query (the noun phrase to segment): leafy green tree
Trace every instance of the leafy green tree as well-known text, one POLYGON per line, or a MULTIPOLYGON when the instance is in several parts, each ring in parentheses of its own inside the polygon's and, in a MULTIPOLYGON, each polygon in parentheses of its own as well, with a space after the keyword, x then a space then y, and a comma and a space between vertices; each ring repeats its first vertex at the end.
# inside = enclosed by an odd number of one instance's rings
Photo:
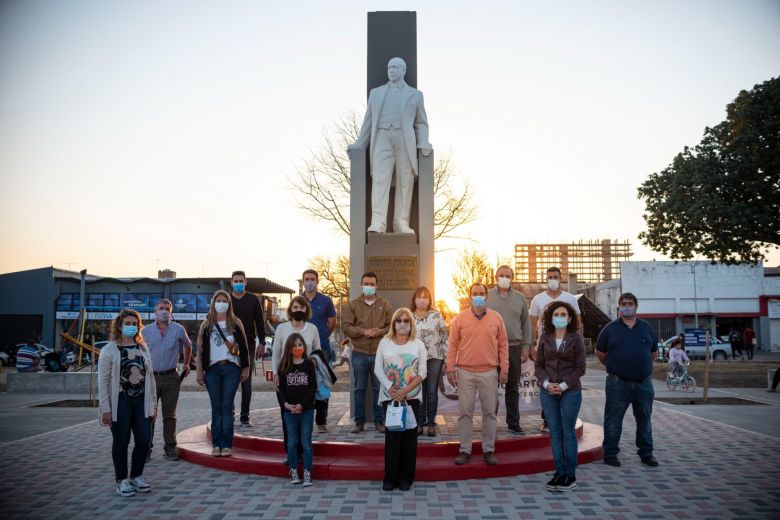
POLYGON ((648 228, 638 236, 650 248, 676 259, 690 259, 697 255, 729 263, 762 261, 771 247, 780 245, 780 78, 775 78, 755 86, 751 91, 741 91, 734 101, 727 106, 727 119, 714 127, 705 129, 702 141, 692 149, 687 146, 661 173, 653 173, 638 189, 638 198, 645 200, 646 206, 644 217, 648 228))

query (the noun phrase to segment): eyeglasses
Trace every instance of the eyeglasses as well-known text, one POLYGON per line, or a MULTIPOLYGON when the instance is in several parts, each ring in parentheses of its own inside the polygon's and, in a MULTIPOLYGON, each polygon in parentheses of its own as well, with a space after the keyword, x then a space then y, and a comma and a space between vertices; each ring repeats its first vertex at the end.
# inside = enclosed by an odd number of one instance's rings
POLYGON ((412 322, 408 319, 399 319, 395 320, 396 325, 397 324, 404 323, 410 323, 412 322))

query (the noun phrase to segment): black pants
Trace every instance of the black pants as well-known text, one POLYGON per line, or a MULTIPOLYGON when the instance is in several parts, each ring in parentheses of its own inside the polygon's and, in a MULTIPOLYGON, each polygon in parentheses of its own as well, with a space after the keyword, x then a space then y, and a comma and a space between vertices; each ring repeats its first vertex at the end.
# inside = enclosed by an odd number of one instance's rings
POLYGON ((732 343, 731 348, 732 346, 732 359, 735 359, 737 354, 739 354, 741 358, 742 356, 743 358, 743 353, 741 344, 738 344, 732 343))
POLYGON ((513 346, 509 346, 509 364, 508 377, 505 389, 506 421, 508 426, 519 426, 519 386, 521 374, 522 357, 522 345, 517 345, 513 346))
POLYGON ((249 371, 249 376, 245 381, 241 383, 241 402, 240 421, 243 423, 249 421, 249 415, 252 392, 252 378, 254 370, 255 352, 255 346, 253 341, 249 349, 249 358, 250 362, 249 371))
POLYGON ((772 389, 775 391, 780 383, 780 367, 778 367, 778 368, 775 372, 772 383, 772 389))
POLYGON ((329 400, 315 400, 315 425, 327 425, 328 407, 329 400))
POLYGON ((748 344, 746 348, 747 350, 747 354, 748 360, 752 360, 754 356, 754 350, 755 348, 753 344, 751 343, 749 344, 748 344))
POLYGON ((151 417, 145 417, 144 393, 136 397, 128 397, 124 392, 120 392, 117 407, 117 421, 111 423, 111 431, 113 439, 112 448, 112 456, 115 472, 115 477, 117 482, 128 478, 128 449, 130 441, 131 431, 134 439, 134 447, 132 451, 131 462, 130 478, 135 478, 143 474, 147 453, 149 449, 151 434, 151 417))
MULTIPOLYGON (((385 431, 385 474, 382 482, 395 486, 410 485, 414 482, 416 465, 417 445, 417 427, 400 432, 385 431)), ((419 400, 413 399, 406 402, 412 406, 416 417, 419 417, 419 400)), ((385 412, 390 401, 384 401, 383 406, 385 412)))

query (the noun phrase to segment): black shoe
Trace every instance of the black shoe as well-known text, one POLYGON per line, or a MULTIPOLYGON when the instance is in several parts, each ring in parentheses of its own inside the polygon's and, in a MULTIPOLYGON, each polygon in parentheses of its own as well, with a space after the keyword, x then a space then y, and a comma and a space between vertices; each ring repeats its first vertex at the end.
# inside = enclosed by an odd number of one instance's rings
POLYGON ((382 484, 382 490, 385 491, 393 491, 394 487, 392 483, 384 482, 382 484))
POLYGON ((774 392, 772 393, 776 392, 776 389, 775 388, 771 388, 766 391, 768 392, 774 392))
POLYGON ((652 467, 657 467, 659 466, 659 462, 652 456, 647 456, 649 457, 645 457, 641 458, 641 462, 646 465, 652 467))
POLYGON ((617 457, 608 457, 604 458, 604 464, 616 467, 620 467, 622 465, 621 464, 617 457))
POLYGON ((400 490, 403 491, 409 491, 411 488, 411 484, 410 484, 403 483, 399 485, 400 490))
POLYGON ((249 428, 253 427, 253 424, 248 420, 244 421, 241 421, 240 426, 242 428, 249 428))
POLYGON ((559 481, 562 477, 562 475, 559 475, 556 471, 550 481, 547 482, 546 486, 548 491, 557 491, 557 485, 559 481))
POLYGON ((164 454, 165 458, 172 461, 177 461, 181 459, 176 451, 175 447, 166 447, 164 450, 164 454))
POLYGON ((511 434, 516 435, 524 435, 525 433, 522 428, 518 425, 510 425, 509 427, 508 425, 508 430, 511 434))
POLYGON ((559 480, 557 484, 557 491, 562 492, 570 491, 577 488, 576 477, 568 475, 563 475, 559 480))

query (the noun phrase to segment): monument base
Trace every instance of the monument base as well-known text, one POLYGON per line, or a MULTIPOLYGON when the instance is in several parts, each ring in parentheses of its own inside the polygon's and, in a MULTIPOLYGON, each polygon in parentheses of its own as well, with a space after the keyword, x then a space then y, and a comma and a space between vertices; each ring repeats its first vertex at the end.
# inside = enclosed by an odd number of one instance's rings
MULTIPOLYGON (((460 449, 457 440, 457 414, 442 414, 437 417, 437 436, 432 438, 422 434, 418 439, 416 481, 441 481, 501 477, 550 471, 554 469, 548 434, 538 432, 539 416, 526 416, 521 418, 521 425, 529 433, 522 437, 511 435, 506 429, 504 417, 500 415, 495 451, 500 463, 492 467, 481 461, 482 450, 480 441, 481 417, 474 416, 473 462, 458 467, 453 463, 460 449)), ((286 455, 284 450, 278 408, 252 412, 251 417, 255 430, 270 435, 266 438, 243 433, 234 435, 232 458, 211 457, 210 424, 202 425, 180 432, 177 437, 180 457, 189 462, 227 471, 288 478, 289 467, 281 462, 286 455)), ((360 434, 348 433, 351 426, 347 402, 331 402, 329 432, 325 434, 314 433, 313 478, 321 480, 341 480, 382 481, 384 469, 384 435, 378 433, 369 425, 367 430, 360 434)), ((578 420, 576 431, 578 439, 578 462, 582 465, 602 458, 603 429, 599 426, 578 420)))

